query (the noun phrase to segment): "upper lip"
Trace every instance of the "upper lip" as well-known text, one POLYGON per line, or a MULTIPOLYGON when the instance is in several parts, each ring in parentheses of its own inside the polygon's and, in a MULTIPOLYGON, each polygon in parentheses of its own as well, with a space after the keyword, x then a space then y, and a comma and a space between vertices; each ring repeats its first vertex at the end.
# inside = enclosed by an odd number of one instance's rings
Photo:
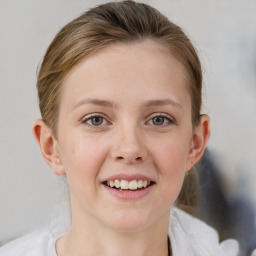
POLYGON ((154 182, 154 180, 147 176, 139 174, 118 174, 110 176, 103 181, 106 182, 104 181, 119 180, 125 180, 129 181, 136 180, 145 180, 149 181, 154 182))

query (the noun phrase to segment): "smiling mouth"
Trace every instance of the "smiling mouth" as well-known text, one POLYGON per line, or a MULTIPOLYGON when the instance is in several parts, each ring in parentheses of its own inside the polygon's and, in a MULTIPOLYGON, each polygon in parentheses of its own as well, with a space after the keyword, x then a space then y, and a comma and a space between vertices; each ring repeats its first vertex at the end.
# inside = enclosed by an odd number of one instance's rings
POLYGON ((130 180, 132 181, 125 180, 121 180, 115 179, 117 180, 113 180, 105 181, 103 183, 104 185, 113 189, 114 189, 125 192, 129 191, 133 192, 134 191, 143 190, 154 184, 155 184, 155 182, 146 180, 130 180))

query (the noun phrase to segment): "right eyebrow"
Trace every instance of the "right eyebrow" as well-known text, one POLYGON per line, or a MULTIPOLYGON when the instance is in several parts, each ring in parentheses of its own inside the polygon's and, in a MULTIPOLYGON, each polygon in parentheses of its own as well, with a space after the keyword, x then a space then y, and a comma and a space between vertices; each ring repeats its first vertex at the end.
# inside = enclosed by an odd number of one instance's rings
POLYGON ((102 99, 98 99, 86 98, 88 99, 83 99, 76 104, 73 108, 74 109, 82 105, 87 104, 91 104, 107 107, 113 107, 114 103, 111 101, 106 100, 102 99))

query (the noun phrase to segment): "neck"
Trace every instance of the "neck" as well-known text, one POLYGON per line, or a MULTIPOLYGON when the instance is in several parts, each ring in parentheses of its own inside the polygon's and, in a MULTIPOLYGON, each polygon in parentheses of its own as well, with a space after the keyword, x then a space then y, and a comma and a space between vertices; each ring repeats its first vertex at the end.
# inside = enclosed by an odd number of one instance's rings
POLYGON ((76 256, 92 256, 96 255, 113 256, 131 256, 129 255, 138 256, 156 256, 154 255, 163 256, 168 256, 168 239, 167 241, 168 234, 169 213, 168 211, 161 221, 139 231, 123 231, 112 229, 101 224, 100 225, 94 220, 85 216, 72 215, 72 227, 70 231, 56 242, 56 248, 58 256, 65 256, 69 255, 76 256))
POLYGON ((59 246, 57 246, 57 252, 59 256, 65 256, 69 255, 78 256, 92 256, 96 255, 113 256, 128 256, 132 255, 137 256, 168 256, 168 246, 167 237, 164 237, 160 242, 159 237, 155 236, 155 238, 145 238, 142 234, 130 237, 122 235, 114 235, 107 237, 101 237, 94 239, 91 237, 86 237, 83 239, 78 239, 75 233, 71 230, 64 238, 63 236, 63 241, 59 240, 59 246))

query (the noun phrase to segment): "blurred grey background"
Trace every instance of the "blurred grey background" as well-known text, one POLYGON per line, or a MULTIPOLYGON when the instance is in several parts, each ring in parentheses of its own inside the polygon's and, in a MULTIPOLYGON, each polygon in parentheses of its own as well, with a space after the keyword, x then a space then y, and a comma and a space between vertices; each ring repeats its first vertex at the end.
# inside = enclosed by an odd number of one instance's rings
MULTIPOLYGON (((0 0, 0 244, 4 244, 10 240, 49 222, 49 215, 53 206, 58 203, 58 191, 62 185, 43 160, 32 135, 32 125, 34 120, 40 117, 37 102, 36 85, 36 69, 42 58, 47 47, 59 29, 68 22, 89 8, 106 1, 90 0, 0 0)), ((211 116, 211 135, 209 147, 219 168, 225 194, 230 199, 237 197, 247 198, 254 208, 256 204, 256 83, 256 0, 231 0, 154 0, 144 1, 154 6, 184 29, 198 50, 204 69, 204 107, 203 111, 211 116)))

